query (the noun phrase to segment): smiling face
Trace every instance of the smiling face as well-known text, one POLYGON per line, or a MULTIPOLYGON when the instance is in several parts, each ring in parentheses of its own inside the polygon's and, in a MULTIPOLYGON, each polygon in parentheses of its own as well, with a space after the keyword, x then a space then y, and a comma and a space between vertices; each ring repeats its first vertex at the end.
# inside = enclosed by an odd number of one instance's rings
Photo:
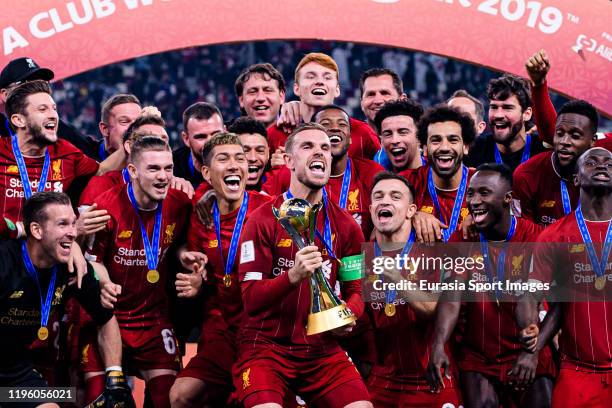
POLYGON ((258 186, 265 171, 270 158, 269 148, 267 140, 263 135, 257 134, 240 134, 239 137, 243 147, 248 167, 246 186, 250 188, 258 186))
POLYGON ((475 173, 471 179, 466 194, 466 202, 469 210, 474 220, 474 223, 479 231, 485 231, 495 226, 507 212, 512 199, 511 192, 511 188, 505 180, 496 172, 486 170, 482 170, 475 173))
POLYGON ((45 214, 46 218, 41 224, 33 223, 30 226, 31 233, 39 241, 44 253, 55 263, 67 263, 70 256, 72 244, 76 238, 77 233, 76 226, 76 216, 73 209, 70 205, 56 204, 50 204, 45 207, 45 214))
POLYGON ((229 203, 239 201, 242 197, 246 186, 248 169, 247 161, 242 146, 235 144, 222 144, 214 147, 211 153, 210 166, 202 166, 202 172, 204 179, 208 181, 213 187, 218 196, 216 197, 229 203))
POLYGON ((520 133, 525 131, 524 126, 524 122, 528 121, 531 117, 531 108, 529 107, 523 111, 518 99, 514 94, 504 100, 490 100, 488 115, 493 138, 496 143, 507 145, 517 137, 520 133))
POLYGON ((182 132, 181 136, 184 143, 192 152, 196 152, 195 156, 198 157, 207 141, 215 134, 224 131, 225 127, 221 117, 216 113, 207 119, 190 118, 187 123, 187 130, 182 132))
POLYGON ((347 154, 351 141, 349 116, 346 113, 339 109, 334 109, 330 108, 323 111, 316 115, 315 121, 326 129, 331 145, 331 153, 333 158, 336 159, 340 158, 347 154))
POLYGON ((259 73, 253 73, 244 84, 242 95, 239 96, 239 101, 240 107, 244 109, 248 116, 261 122, 268 126, 274 122, 285 99, 285 92, 279 89, 278 81, 265 74, 259 73))
POLYGON ((417 129, 413 118, 409 116, 400 115, 385 118, 381 123, 380 135, 381 143, 391 162, 394 169, 405 169, 419 154, 419 143, 417 137, 417 129))
POLYGON ((369 122, 374 122, 374 118, 376 114, 380 109, 384 103, 390 100, 395 100, 401 98, 394 86, 392 75, 384 74, 379 76, 372 76, 365 79, 363 86, 363 92, 360 105, 362 110, 369 122))
POLYGON ((54 143, 58 140, 57 132, 59 117, 58 118, 57 108, 53 99, 48 93, 35 93, 26 98, 27 103, 24 114, 14 114, 19 117, 18 121, 21 129, 25 128, 25 132, 32 136, 33 140, 42 145, 49 145, 54 143))
POLYGON ((373 188, 371 195, 370 213, 375 229, 381 233, 388 235, 399 231, 406 222, 410 222, 410 220, 416 211, 416 207, 413 202, 413 198, 407 186, 399 180, 393 179, 387 179, 378 182, 373 188))
POLYGON ((316 190, 321 188, 326 185, 329 179, 331 171, 331 146, 328 135, 323 131, 315 129, 308 129, 302 131, 295 135, 292 150, 287 152, 286 159, 287 166, 296 177, 299 182, 310 189, 316 190))
POLYGON ((593 146, 595 136, 591 128, 591 124, 588 117, 574 113, 565 113, 558 116, 553 141, 555 155, 558 162, 562 168, 573 170, 579 157, 587 150, 593 146))
POLYGON ((170 183, 173 177, 173 163, 172 154, 169 150, 147 150, 142 152, 134 159, 133 163, 128 163, 128 168, 132 181, 145 196, 148 201, 155 202, 162 201, 167 195, 170 183))
POLYGON ((297 79, 294 84, 294 94, 299 97, 301 102, 312 107, 321 107, 333 103, 334 99, 340 94, 340 90, 336 73, 334 70, 327 68, 315 62, 311 62, 304 65, 298 72, 297 79))
POLYGON ((576 179, 576 184, 583 190, 591 192, 598 191, 608 195, 612 193, 612 152, 603 148, 594 148, 587 151, 579 160, 579 170, 576 179))
POLYGON ((428 160, 434 172, 440 177, 444 179, 448 179, 455 175, 457 171, 461 168, 464 154, 467 154, 467 149, 463 142, 461 127, 459 123, 451 121, 432 123, 427 127, 427 154, 428 160))

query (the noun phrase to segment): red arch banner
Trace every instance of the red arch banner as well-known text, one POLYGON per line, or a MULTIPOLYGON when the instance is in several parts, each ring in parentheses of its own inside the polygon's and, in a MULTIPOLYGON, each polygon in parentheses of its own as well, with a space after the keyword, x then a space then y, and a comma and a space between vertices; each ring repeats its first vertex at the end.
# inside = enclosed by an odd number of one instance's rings
POLYGON ((254 40, 314 38, 380 44, 425 51, 476 63, 499 70, 525 75, 524 62, 528 56, 541 48, 546 49, 553 65, 549 78, 550 87, 573 97, 586 99, 608 114, 612 114, 612 29, 612 4, 607 0, 574 1, 570 0, 227 0, 3 0, 0 21, 2 40, 1 67, 15 57, 27 56, 54 70, 58 79, 118 61, 168 50, 197 45, 254 40))

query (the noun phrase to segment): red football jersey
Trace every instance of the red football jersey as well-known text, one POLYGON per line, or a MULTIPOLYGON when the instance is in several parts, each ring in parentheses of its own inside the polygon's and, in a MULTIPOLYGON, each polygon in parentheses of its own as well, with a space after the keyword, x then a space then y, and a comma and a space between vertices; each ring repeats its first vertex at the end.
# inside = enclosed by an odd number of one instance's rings
MULTIPOLYGON (((382 299, 372 300, 368 305, 368 311, 373 325, 378 361, 373 365, 370 376, 376 377, 376 383, 383 383, 386 389, 398 391, 411 390, 429 390, 426 375, 435 328, 435 316, 428 318, 417 314, 407 301, 398 297, 394 302, 396 306, 396 313, 392 316, 387 316, 384 311, 385 303, 382 299)), ((440 277, 439 270, 427 270, 419 267, 413 274, 404 275, 404 279, 408 280, 417 284, 422 279, 431 282, 438 282, 440 277)), ((429 256, 434 254, 429 248, 423 245, 414 244, 408 256, 429 256)), ((453 358, 448 346, 446 346, 447 355, 451 361, 451 369, 455 369, 453 358)), ((393 257, 401 252, 384 252, 385 256, 393 257)), ((371 294, 378 293, 383 294, 381 290, 371 294)))
MULTIPOLYGON (((568 216, 562 218, 553 225, 547 228, 539 235, 534 258, 534 270, 531 278, 546 282, 556 282, 560 284, 567 281, 570 288, 574 285, 581 295, 581 300, 593 293, 599 298, 603 297, 608 301, 579 301, 562 303, 562 323, 559 342, 563 366, 581 369, 612 369, 612 301, 606 298, 610 293, 609 288, 612 283, 612 262, 606 262, 605 275, 607 279, 605 290, 597 290, 594 283, 595 275, 581 236, 575 216, 575 212, 571 212, 568 216)), ((598 257, 602 255, 602 248, 609 222, 592 222, 587 220, 586 224, 598 257)))
MULTIPOLYGON (((186 230, 186 225, 190 215, 191 203, 185 194, 177 190, 170 189, 163 203, 159 247, 159 262, 157 267, 160 277, 156 283, 148 283, 147 278, 148 267, 138 218, 128 197, 126 184, 110 189, 98 202, 98 208, 107 210, 111 217, 105 229, 97 233, 92 250, 88 253, 92 260, 105 265, 112 281, 122 286, 122 291, 115 306, 115 314, 122 327, 127 328, 142 327, 161 323, 167 319, 168 311, 168 301, 166 291, 166 281, 176 273, 167 269, 168 258, 167 253, 169 247, 182 239, 186 230)), ((155 219, 156 210, 148 211, 139 210, 140 216, 151 240, 155 219)))
MULTIPOLYGON (((538 154, 520 165, 515 171, 513 177, 513 190, 514 198, 520 202, 521 216, 529 219, 538 224, 546 226, 565 216, 560 187, 561 179, 553 167, 552 160, 552 150, 538 154)), ((566 183, 572 209, 576 208, 579 196, 579 190, 570 179, 566 183)))
MULTIPOLYGON (((460 366, 465 355, 474 354, 480 359, 492 363, 500 363, 514 361, 523 348, 518 340, 520 329, 516 322, 516 301, 495 303, 493 294, 486 292, 474 294, 475 298, 462 304, 466 314, 465 321, 465 329, 461 346, 464 350, 459 362, 460 366)), ((508 248, 505 265, 505 279, 515 281, 521 280, 525 283, 529 278, 529 272, 531 247, 519 245, 521 243, 534 243, 543 227, 521 218, 516 218, 517 222, 515 232, 510 242, 512 246, 508 248)), ((465 279, 481 282, 489 281, 486 271, 472 271, 465 279)), ((493 274, 496 270, 498 247, 489 244, 490 256, 493 274)), ((479 241, 472 246, 465 248, 473 258, 483 256, 479 241)), ((461 231, 455 231, 448 242, 471 242, 463 239, 461 231)))
MULTIPOLYGON (((223 279, 225 275, 225 266, 223 262, 227 262, 231 239, 235 226, 239 209, 221 216, 221 237, 223 253, 223 261, 220 256, 218 242, 214 225, 210 229, 201 223, 195 211, 191 213, 191 220, 188 232, 188 249, 205 253, 208 258, 207 267, 207 284, 215 285, 215 295, 214 303, 221 312, 227 323, 234 328, 238 326, 242 318, 242 302, 240 286, 238 275, 239 245, 231 274, 232 283, 229 288, 224 285, 223 279)), ((249 199, 245 221, 250 217, 251 213, 263 204, 271 200, 271 197, 253 191, 248 193, 249 199)), ((241 235, 244 235, 244 227, 241 235)))
MULTIPOLYGON (((372 224, 369 210, 369 206, 371 201, 371 191, 375 175, 379 172, 384 171, 384 168, 379 164, 371 160, 355 158, 351 158, 351 178, 346 203, 346 209, 353 217, 357 223, 361 227, 365 237, 369 237, 372 230, 372 224)), ((274 196, 282 194, 289 189, 291 174, 289 170, 286 166, 282 166, 270 174, 270 176, 262 188, 267 194, 274 196)), ((331 176, 327 185, 326 189, 332 199, 337 203, 339 203, 342 188, 343 174, 338 176, 331 176)))
MULTIPOLYGON (((350 157, 356 157, 368 159, 372 159, 381 147, 380 142, 377 135, 368 124, 350 117, 351 138, 351 142, 348 153, 350 157)), ((271 152, 275 152, 278 147, 284 146, 288 135, 281 130, 275 123, 267 128, 268 138, 268 142, 271 152)))
MULTIPOLYGON (((239 334, 239 343, 248 348, 260 346, 271 347, 279 347, 300 357, 313 357, 340 351, 337 340, 328 333, 307 336, 306 331, 307 317, 309 313, 311 299, 308 279, 295 286, 289 282, 287 271, 293 266, 297 247, 273 215, 272 206, 279 207, 285 199, 282 195, 261 206, 251 214, 242 234, 239 273, 242 289, 245 314, 239 334)), ((327 207, 327 212, 332 234, 332 249, 338 259, 360 253, 363 234, 351 216, 330 200, 327 207)), ((337 293, 341 293, 349 308, 359 317, 364 310, 360 280, 345 282, 341 285, 337 280, 339 263, 331 258, 326 250, 322 249, 323 261, 323 271, 331 286, 337 293)), ((324 227, 324 210, 317 216, 317 228, 323 235, 324 227)), ((315 243, 321 248, 325 248, 318 238, 315 243)), ((248 353, 247 349, 242 351, 248 353)))
MULTIPOLYGON (((399 174, 406 177, 415 190, 415 203, 419 211, 432 214, 438 218, 440 218, 433 203, 432 197, 429 193, 427 180, 430 168, 429 164, 415 169, 408 169, 399 174)), ((436 188, 436 192, 438 196, 442 217, 447 225, 450 221, 454 204, 458 189, 452 190, 443 190, 436 188)), ((463 201, 457 225, 457 229, 465 218, 469 215, 469 211, 467 207, 466 194, 463 201)), ((469 182, 476 170, 469 167, 466 189, 466 193, 469 182)))
POLYGON ((123 178, 123 170, 113 170, 115 171, 110 171, 100 176, 95 176, 90 180, 80 197, 79 205, 91 205, 96 202, 101 195, 107 191, 119 185, 123 185, 125 182, 123 178))
MULTIPOLYGON (((45 187, 45 191, 65 192, 76 178, 93 176, 98 170, 99 165, 96 161, 90 158, 71 144, 63 139, 59 139, 56 143, 49 146, 50 164, 47 181, 45 187)), ((1 137, 0 142, 0 208, 3 216, 15 221, 22 221, 22 208, 25 198, 17 164, 14 156, 10 137, 1 137)), ((27 168, 28 176, 33 193, 37 191, 45 157, 23 157, 27 168)))

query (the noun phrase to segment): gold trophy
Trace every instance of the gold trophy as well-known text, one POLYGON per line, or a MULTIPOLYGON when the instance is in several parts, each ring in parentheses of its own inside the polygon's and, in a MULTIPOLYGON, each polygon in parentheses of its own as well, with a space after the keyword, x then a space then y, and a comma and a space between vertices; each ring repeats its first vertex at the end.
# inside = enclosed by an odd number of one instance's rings
MULTIPOLYGON (((317 268, 310 278, 311 306, 307 324, 307 335, 317 334, 343 326, 355 321, 356 317, 336 295, 324 275, 321 268, 317 268)), ((273 213, 283 227, 291 237, 294 243, 301 249, 308 245, 314 245, 317 220, 317 216, 323 206, 322 202, 312 206, 306 199, 292 198, 283 202, 280 209, 272 207, 273 213), (309 232, 308 240, 303 236, 304 232, 309 232)))

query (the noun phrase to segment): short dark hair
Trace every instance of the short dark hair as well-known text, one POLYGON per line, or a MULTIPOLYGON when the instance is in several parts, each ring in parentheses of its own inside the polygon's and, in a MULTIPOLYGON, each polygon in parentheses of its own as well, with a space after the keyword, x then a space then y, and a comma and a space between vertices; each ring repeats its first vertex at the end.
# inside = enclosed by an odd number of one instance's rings
POLYGON ((35 80, 26 82, 14 88, 8 95, 5 106, 6 115, 10 122, 11 116, 15 114, 25 114, 25 110, 28 104, 26 99, 31 95, 39 93, 45 93, 51 95, 51 89, 49 83, 43 80, 35 80))
POLYGON ((419 121, 423 113, 423 107, 416 101, 409 99, 399 99, 397 100, 393 100, 386 102, 376 114, 374 119, 374 123, 378 133, 380 134, 382 122, 388 117, 401 116, 407 116, 411 117, 416 125, 419 121))
POLYGON ((484 163, 478 166, 476 169, 477 172, 482 171, 488 171, 498 173, 502 179, 506 181, 511 189, 513 185, 513 173, 511 168, 507 165, 503 163, 494 163, 490 162, 488 163, 484 163))
POLYGON ((285 143, 285 153, 291 153, 293 149, 294 140, 297 135, 303 131, 310 130, 319 130, 323 132, 327 135, 326 129, 321 125, 314 122, 308 122, 300 124, 297 128, 296 127, 293 131, 288 137, 285 143))
POLYGON ((588 102, 584 100, 571 100, 562 105, 558 113, 558 117, 563 114, 571 113, 587 117, 591 124, 591 129, 594 135, 596 133, 598 128, 599 118, 597 111, 593 105, 588 102))
POLYGON ((139 128, 145 125, 155 125, 160 126, 165 128, 166 124, 163 118, 157 115, 146 113, 136 118, 130 125, 126 131, 123 136, 123 141, 124 143, 133 136, 134 133, 138 131, 139 128))
POLYGON ((148 151, 171 151, 170 146, 164 140, 159 137, 150 135, 147 135, 135 140, 131 147, 129 160, 131 163, 135 163, 137 159, 141 156, 143 152, 148 151))
POLYGON ((339 110, 343 112, 347 117, 349 121, 349 129, 350 127, 350 116, 346 111, 346 110, 339 106, 334 104, 328 104, 317 109, 313 116, 313 119, 316 123, 316 119, 319 114, 324 111, 332 109, 339 110))
POLYGON ((247 116, 243 116, 236 119, 228 129, 228 132, 233 133, 238 135, 243 134, 259 134, 267 139, 268 134, 265 126, 259 121, 247 116))
POLYGON ((129 103, 133 103, 142 106, 140 101, 135 95, 131 94, 115 94, 105 101, 102 107, 101 112, 101 122, 106 123, 108 122, 111 110, 116 106, 129 103))
POLYGON ((33 194, 30 198, 26 200, 23 206, 23 219, 26 235, 30 236, 30 227, 32 223, 42 224, 47 220, 48 216, 46 209, 47 206, 55 204, 71 206, 71 202, 69 196, 64 193, 48 191, 43 192, 38 192, 33 194))
POLYGON ((399 96, 400 96, 404 93, 403 88, 403 84, 402 80, 396 72, 390 69, 386 68, 371 68, 362 73, 360 78, 359 85, 361 97, 363 97, 364 89, 364 85, 367 78, 374 77, 379 77, 385 75, 391 76, 393 83, 393 85, 399 96))
POLYGON ((487 96, 489 100, 504 100, 514 95, 516 96, 523 111, 532 105, 531 95, 527 81, 523 78, 508 74, 498 78, 491 79, 487 87, 487 96))
POLYGON ((372 183, 371 191, 373 191, 375 186, 381 181, 390 180, 397 180, 404 184, 408 188, 410 192, 413 203, 416 196, 414 187, 408 180, 408 179, 401 175, 387 171, 379 171, 375 176, 372 183))
POLYGON ((443 103, 444 104, 439 104, 427 110, 419 122, 417 134, 419 141, 422 145, 426 145, 428 137, 428 128, 430 124, 450 121, 458 123, 461 127, 463 144, 469 146, 475 138, 475 127, 474 122, 470 116, 456 108, 448 106, 447 104, 443 103))
POLYGON ((211 162, 212 157, 212 153, 215 147, 223 145, 238 145, 242 147, 242 144, 238 135, 233 133, 227 132, 220 132, 213 135, 205 144, 202 149, 201 156, 202 154, 202 165, 209 167, 211 162))
POLYGON ((469 100, 474 103, 476 116, 478 121, 484 120, 484 104, 480 100, 463 89, 459 89, 452 94, 450 98, 447 99, 447 103, 449 103, 451 99, 458 98, 465 98, 469 100))
POLYGON ((187 124, 190 119, 206 120, 210 119, 213 115, 218 114, 223 123, 223 117, 221 112, 215 104, 206 102, 196 102, 188 107, 183 113, 182 117, 183 125, 184 130, 187 131, 187 124))
POLYGON ((235 92, 237 97, 241 97, 243 92, 245 83, 250 79, 252 75, 257 74, 261 75, 265 79, 269 78, 277 81, 279 91, 285 91, 285 82, 281 73, 270 63, 258 63, 249 66, 241 72, 235 82, 235 92))

